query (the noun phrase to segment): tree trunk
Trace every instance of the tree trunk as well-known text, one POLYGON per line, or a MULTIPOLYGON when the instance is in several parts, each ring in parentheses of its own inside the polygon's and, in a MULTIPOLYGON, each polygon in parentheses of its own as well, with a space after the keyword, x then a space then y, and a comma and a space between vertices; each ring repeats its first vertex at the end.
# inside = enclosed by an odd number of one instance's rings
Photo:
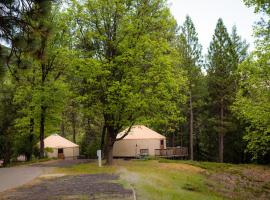
POLYGON ((4 150, 3 155, 3 166, 6 167, 9 163, 10 165, 11 156, 12 152, 11 151, 11 145, 12 147, 10 140, 11 142, 11 138, 9 138, 9 139, 5 141, 4 147, 3 150, 4 150))
POLYGON ((175 147, 175 133, 172 133, 172 147, 175 147))
POLYGON ((61 136, 63 136, 64 138, 65 134, 65 129, 64 120, 62 120, 61 123, 61 128, 60 126, 61 130, 61 136))
POLYGON ((221 128, 219 136, 219 162, 221 162, 222 164, 223 160, 223 156, 224 144, 224 114, 223 99, 221 99, 221 103, 220 118, 221 128))
POLYGON ((114 135, 115 135, 112 130, 114 129, 111 128, 107 128, 107 135, 106 139, 107 137, 106 146, 106 150, 105 154, 106 152, 105 158, 106 156, 106 164, 108 165, 112 165, 113 163, 113 147, 115 140, 114 135))
POLYGON ((3 166, 5 167, 10 164, 11 155, 10 154, 6 152, 3 157, 3 166))
POLYGON ((189 132, 190 138, 190 159, 193 160, 194 160, 193 144, 193 111, 192 98, 192 94, 190 90, 190 99, 189 97, 190 103, 190 121, 189 119, 190 123, 190 134, 189 132))
POLYGON ((222 164, 223 162, 223 157, 224 143, 224 135, 222 132, 219 137, 220 139, 219 138, 220 143, 219 152, 219 160, 222 164))
MULTIPOLYGON (((46 78, 46 67, 44 63, 42 63, 41 66, 41 73, 42 71, 41 77, 42 75, 41 84, 41 95, 40 114, 40 158, 44 158, 44 145, 45 127, 45 116, 46 108, 44 104, 44 86, 46 78)), ((42 47, 43 51, 45 49, 45 45, 46 43, 44 39, 42 41, 42 47)), ((40 60, 43 61, 44 53, 41 53, 40 56, 40 60)))
POLYGON ((30 119, 29 126, 29 145, 30 145, 29 149, 30 147, 29 151, 26 156, 27 161, 33 160, 32 159, 33 150, 34 142, 34 118, 31 117, 30 119))
POLYGON ((73 137, 73 142, 76 143, 76 115, 73 111, 72 116, 72 123, 73 137))
POLYGON ((113 163, 113 145, 108 145, 106 149, 107 150, 106 155, 107 153, 106 160, 106 164, 108 165, 112 165, 113 163))
POLYGON ((106 133, 106 127, 104 124, 103 126, 101 138, 101 141, 100 148, 103 152, 104 148, 103 150, 104 147, 106 133))
POLYGON ((195 144, 196 148, 195 153, 196 151, 195 156, 196 154, 195 160, 200 160, 201 151, 200 148, 200 135, 201 131, 199 127, 201 127, 198 125, 198 127, 197 125, 198 129, 196 128, 194 129, 199 131, 196 132, 195 136, 195 140, 196 140, 195 144))
POLYGON ((45 128, 45 114, 46 110, 45 106, 42 105, 41 107, 40 120, 40 158, 44 158, 44 144, 45 128))

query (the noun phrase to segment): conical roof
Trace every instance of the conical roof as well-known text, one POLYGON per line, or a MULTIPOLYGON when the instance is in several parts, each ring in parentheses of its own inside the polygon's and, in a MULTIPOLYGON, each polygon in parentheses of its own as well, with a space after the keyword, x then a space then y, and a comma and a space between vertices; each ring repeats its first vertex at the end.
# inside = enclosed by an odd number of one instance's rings
POLYGON ((78 145, 64 138, 57 134, 53 134, 44 139, 44 145, 45 147, 56 148, 65 148, 78 147, 78 145))
MULTIPOLYGON (((162 135, 147 127, 143 125, 133 125, 128 135, 124 138, 123 138, 124 140, 131 139, 165 139, 165 136, 162 135)), ((121 138, 126 132, 128 129, 128 128, 118 134, 117 137, 117 138, 121 138)))

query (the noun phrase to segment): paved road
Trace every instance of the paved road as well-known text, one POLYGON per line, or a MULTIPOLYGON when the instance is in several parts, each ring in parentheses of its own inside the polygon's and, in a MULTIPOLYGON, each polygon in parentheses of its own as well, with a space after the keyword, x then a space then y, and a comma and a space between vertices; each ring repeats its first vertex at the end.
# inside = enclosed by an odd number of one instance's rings
POLYGON ((21 166, 8 168, 0 168, 0 192, 2 192, 5 190, 15 188, 22 185, 27 183, 39 176, 43 174, 51 172, 53 168, 58 167, 69 167, 73 165, 90 162, 94 162, 91 160, 84 159, 86 160, 56 160, 28 165, 21 166))
POLYGON ((0 192, 4 191, 5 190, 14 188, 22 185, 30 181, 44 173, 49 172, 47 171, 51 169, 49 168, 44 167, 24 166, 20 166, 18 167, 4 168, 0 168, 0 192))

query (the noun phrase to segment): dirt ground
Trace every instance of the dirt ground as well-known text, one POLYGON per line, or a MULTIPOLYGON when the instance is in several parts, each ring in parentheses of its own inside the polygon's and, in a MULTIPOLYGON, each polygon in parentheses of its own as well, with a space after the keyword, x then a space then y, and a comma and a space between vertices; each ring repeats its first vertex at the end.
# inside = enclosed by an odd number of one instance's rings
POLYGON ((249 169, 245 169, 226 172, 226 171, 223 172, 213 173, 209 175, 207 183, 210 188, 224 196, 230 199, 245 200, 270 200, 270 172, 269 168, 259 167, 254 167, 249 169))
POLYGON ((65 200, 70 199, 74 200, 95 199, 132 199, 133 195, 132 190, 126 189, 120 184, 116 182, 119 177, 115 175, 105 174, 94 174, 92 175, 85 175, 67 176, 50 179, 43 179, 36 183, 31 185, 27 185, 16 189, 7 191, 1 194, 0 200, 65 200))

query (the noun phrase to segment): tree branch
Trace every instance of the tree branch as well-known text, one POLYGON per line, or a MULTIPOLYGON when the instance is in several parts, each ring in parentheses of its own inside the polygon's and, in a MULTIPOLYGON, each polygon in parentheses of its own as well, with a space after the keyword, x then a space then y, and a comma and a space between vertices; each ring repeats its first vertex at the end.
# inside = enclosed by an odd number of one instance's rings
POLYGON ((125 134, 119 138, 116 138, 115 141, 117 141, 121 140, 127 136, 130 132, 132 127, 133 127, 134 123, 133 121, 132 123, 129 127, 125 134))

